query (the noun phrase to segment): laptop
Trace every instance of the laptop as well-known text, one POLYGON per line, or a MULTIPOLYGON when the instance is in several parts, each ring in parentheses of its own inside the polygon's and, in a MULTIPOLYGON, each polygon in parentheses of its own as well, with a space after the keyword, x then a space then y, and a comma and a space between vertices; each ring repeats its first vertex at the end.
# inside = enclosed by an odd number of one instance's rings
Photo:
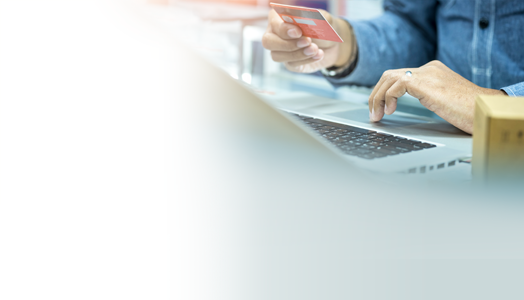
POLYGON ((405 104, 399 104, 397 112, 390 116, 386 115, 382 121, 377 123, 370 123, 368 106, 361 103, 329 99, 304 93, 294 96, 289 94, 279 98, 262 93, 261 97, 276 108, 303 125, 303 129, 315 136, 350 163, 361 168, 383 173, 395 173, 426 174, 457 166, 463 161, 471 157, 471 136, 461 131, 442 119, 421 108, 414 105, 412 99, 405 104))
MULTIPOLYGON (((462 165, 461 172, 470 177, 470 166, 460 162, 471 157, 471 136, 461 131, 438 117, 424 116, 424 111, 414 106, 399 105, 399 111, 377 123, 370 123, 368 106, 360 103, 329 99, 305 93, 295 95, 285 94, 281 97, 269 95, 239 81, 222 72, 230 80, 250 91, 250 97, 244 101, 269 103, 274 115, 281 114, 290 119, 306 133, 353 166, 365 170, 377 173, 391 173, 424 174, 435 173, 462 165)), ((273 118, 267 115, 268 121, 273 118)))

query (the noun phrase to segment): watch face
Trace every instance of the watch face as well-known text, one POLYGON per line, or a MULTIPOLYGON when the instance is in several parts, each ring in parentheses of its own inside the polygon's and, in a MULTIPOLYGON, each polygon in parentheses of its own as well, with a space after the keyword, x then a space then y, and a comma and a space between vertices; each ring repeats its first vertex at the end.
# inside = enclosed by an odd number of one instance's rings
POLYGON ((342 67, 338 67, 340 68, 334 67, 330 67, 332 68, 325 68, 320 70, 320 71, 324 76, 331 77, 338 77, 344 73, 347 69, 348 68, 342 67))

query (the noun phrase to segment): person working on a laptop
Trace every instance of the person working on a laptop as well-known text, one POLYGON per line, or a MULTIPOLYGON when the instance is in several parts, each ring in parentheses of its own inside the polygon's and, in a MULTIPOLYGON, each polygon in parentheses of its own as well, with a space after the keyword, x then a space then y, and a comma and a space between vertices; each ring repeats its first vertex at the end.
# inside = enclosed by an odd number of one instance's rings
POLYGON ((263 38, 263 46, 271 51, 273 60, 284 63, 290 71, 305 73, 321 71, 331 83, 337 86, 345 84, 367 86, 376 85, 369 98, 370 121, 379 122, 385 114, 392 114, 396 109, 397 98, 407 93, 419 99, 424 106, 463 131, 472 133, 473 125, 475 96, 481 94, 524 96, 524 39, 521 32, 524 27, 524 0, 479 0, 475 1, 439 0, 384 0, 384 14, 376 19, 349 22, 341 18, 336 18, 323 11, 324 15, 343 39, 345 43, 338 43, 304 37, 299 27, 284 22, 273 9, 269 15, 269 26, 263 38))

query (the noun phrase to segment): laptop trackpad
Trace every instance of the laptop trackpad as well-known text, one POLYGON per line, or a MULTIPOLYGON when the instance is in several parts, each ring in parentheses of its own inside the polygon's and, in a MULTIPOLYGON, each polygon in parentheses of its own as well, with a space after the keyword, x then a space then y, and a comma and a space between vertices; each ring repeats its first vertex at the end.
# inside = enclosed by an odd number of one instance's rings
MULTIPOLYGON (((384 115, 384 118, 379 122, 374 124, 375 126, 394 127, 401 127, 419 124, 429 123, 427 122, 429 121, 395 113, 391 115, 384 115)), ((358 109, 356 110, 352 110, 333 113, 329 113, 328 115, 347 119, 364 123, 369 123, 369 109, 358 109)))

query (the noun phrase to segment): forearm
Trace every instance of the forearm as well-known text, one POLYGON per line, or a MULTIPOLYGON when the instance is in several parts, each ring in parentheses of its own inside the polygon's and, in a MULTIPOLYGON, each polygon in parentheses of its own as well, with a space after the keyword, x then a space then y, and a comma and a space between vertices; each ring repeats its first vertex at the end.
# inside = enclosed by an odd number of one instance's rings
MULTIPOLYGON (((329 78, 329 81, 336 86, 339 86, 348 84, 352 85, 369 86, 376 84, 383 72, 390 69, 395 69, 407 67, 418 67, 435 58, 435 50, 434 41, 425 37, 422 32, 415 28, 406 20, 395 14, 388 12, 380 17, 372 20, 350 22, 354 39, 355 48, 358 53, 358 58, 354 65, 355 67, 349 75, 344 78, 329 78)), ((351 55, 351 51, 348 51, 345 58, 351 55)))
MULTIPOLYGON (((385 0, 384 5, 385 13, 381 16, 372 20, 352 21, 348 23, 352 24, 340 28, 351 30, 351 35, 348 35, 349 41, 353 41, 355 51, 351 51, 349 45, 345 45, 338 58, 336 66, 348 65, 351 55, 356 59, 351 66, 351 72, 346 72, 347 76, 327 79, 336 86, 349 84, 353 85, 372 86, 376 83, 384 71, 391 69, 418 67, 430 61, 435 59, 436 47, 436 36, 435 13, 438 4, 436 0, 427 0, 423 1, 413 0, 399 0, 391 1, 385 0)), ((349 21, 339 20, 340 24, 349 21)))
POLYGON ((356 51, 357 47, 356 40, 353 30, 350 24, 345 20, 341 18, 335 18, 335 29, 339 34, 344 42, 339 47, 339 54, 337 60, 333 66, 336 67, 340 67, 348 65, 355 59, 356 55, 356 51))

